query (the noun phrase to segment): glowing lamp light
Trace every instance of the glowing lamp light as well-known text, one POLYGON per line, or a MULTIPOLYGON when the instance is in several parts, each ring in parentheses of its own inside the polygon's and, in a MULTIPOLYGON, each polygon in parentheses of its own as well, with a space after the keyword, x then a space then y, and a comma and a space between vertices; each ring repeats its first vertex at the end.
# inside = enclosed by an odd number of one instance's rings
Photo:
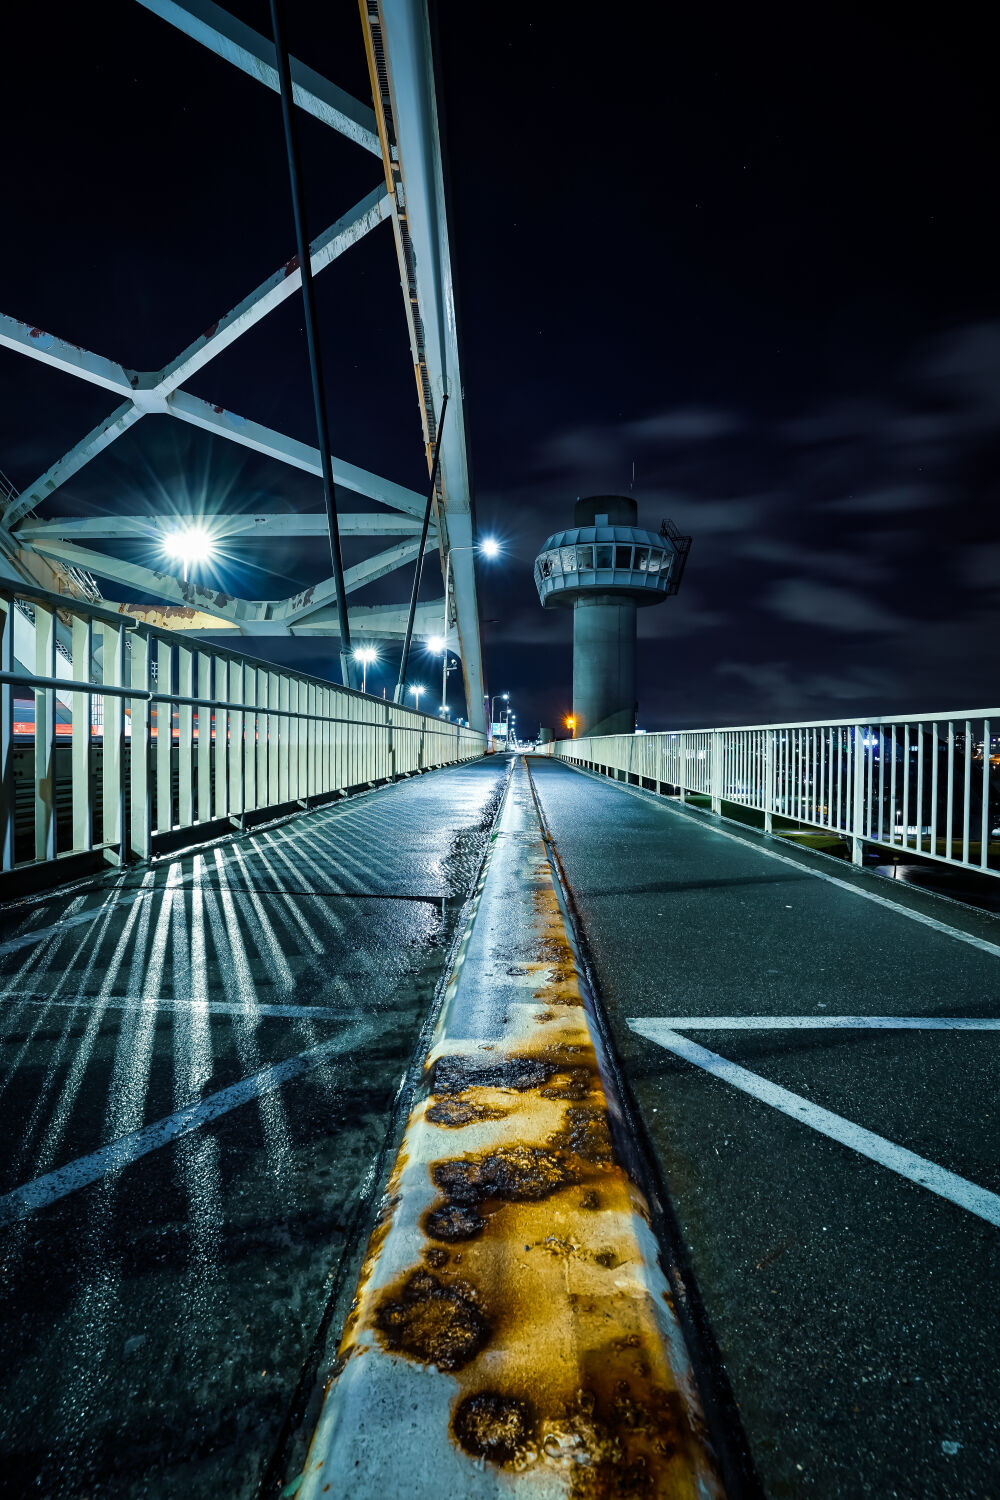
POLYGON ((444 649, 444 641, 442 637, 436 635, 429 638, 426 643, 427 648, 431 653, 436 655, 442 653, 444 649))
POLYGON ((203 526, 194 525, 175 529, 163 534, 162 545, 166 555, 182 563, 184 580, 188 580, 188 572, 191 565, 210 561, 216 554, 216 544, 210 532, 203 526))
POLYGON ((366 692, 367 667, 378 661, 378 651, 373 645, 365 645, 354 648, 353 659, 362 665, 363 675, 362 693, 366 692))
POLYGON ((500 552, 500 544, 494 537, 487 537, 482 540, 480 544, 480 550, 485 557, 492 559, 497 557, 500 552))

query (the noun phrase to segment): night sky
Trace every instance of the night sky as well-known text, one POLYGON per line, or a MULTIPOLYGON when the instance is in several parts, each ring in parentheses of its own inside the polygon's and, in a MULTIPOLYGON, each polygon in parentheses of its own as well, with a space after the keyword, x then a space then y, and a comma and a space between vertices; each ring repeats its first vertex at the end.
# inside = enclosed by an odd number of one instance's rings
MULTIPOLYGON (((997 501, 1000 334, 996 91, 986 39, 956 6, 927 16, 881 8, 479 6, 450 3, 436 7, 471 454, 479 528, 504 538, 504 561, 479 569, 488 685, 514 694, 522 727, 558 722, 570 706, 570 618, 538 607, 530 565, 546 534, 570 523, 576 495, 629 488, 633 462, 641 522, 655 529, 666 515, 696 539, 680 596, 640 614, 640 724, 645 729, 984 706, 995 702, 1000 611, 1000 518, 997 501)), ((6 18, 4 234, 0 240, 0 309, 136 368, 159 368, 294 251, 278 99, 129 0, 95 6, 22 6, 6 18)), ((391 231, 385 225, 317 280, 335 452, 420 490, 426 475, 391 231)), ((38 513, 322 507, 320 482, 164 418, 145 418, 38 513)), ((189 389, 303 440, 315 442, 298 298, 205 368, 189 389)), ((109 394, 0 350, 0 466, 20 489, 113 408, 109 394)), ((370 99, 360 26, 352 0, 285 0, 293 52, 357 96, 370 99)), ((313 237, 379 183, 377 161, 315 122, 300 116, 313 237)), ((328 572, 315 545, 256 546, 228 557, 216 581, 249 597, 278 597, 328 572)), ((334 643, 266 640, 246 648, 336 675, 334 643)), ((402 599, 410 579, 399 572, 355 600, 402 599)), ((242 0, 228 8, 266 33, 267 4, 242 0)), ((371 508, 342 492, 343 509, 371 508)))

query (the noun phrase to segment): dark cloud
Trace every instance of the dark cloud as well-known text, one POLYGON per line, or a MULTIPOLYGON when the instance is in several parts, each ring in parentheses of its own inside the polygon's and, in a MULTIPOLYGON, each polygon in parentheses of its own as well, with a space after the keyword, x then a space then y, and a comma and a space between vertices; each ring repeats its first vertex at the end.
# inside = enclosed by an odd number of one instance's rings
POLYGON ((877 599, 853 590, 834 586, 816 579, 790 578, 776 583, 763 600, 764 608, 784 619, 823 629, 848 633, 879 634, 895 633, 906 626, 905 619, 884 606, 877 599))

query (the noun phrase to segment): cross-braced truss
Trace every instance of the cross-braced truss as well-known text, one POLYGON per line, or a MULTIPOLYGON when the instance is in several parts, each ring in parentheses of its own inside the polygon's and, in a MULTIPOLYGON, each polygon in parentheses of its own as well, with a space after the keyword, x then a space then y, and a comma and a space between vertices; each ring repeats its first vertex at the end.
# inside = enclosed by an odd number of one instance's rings
MULTIPOLYGON (((295 104, 381 160, 385 181, 311 243, 312 275, 325 269, 387 219, 393 227, 429 465, 437 435, 435 421, 446 391, 452 408, 443 432, 429 551, 437 549, 443 566, 451 550, 449 611, 463 663, 469 719, 481 729, 483 697, 470 492, 459 359, 427 0, 360 0, 375 110, 362 104, 297 60, 290 60, 295 104)), ((46 519, 36 511, 51 494, 146 415, 168 415, 309 473, 321 474, 318 450, 185 390, 192 376, 301 288, 301 268, 294 256, 160 371, 138 372, 0 313, 0 345, 99 386, 120 399, 113 411, 32 483, 6 501, 0 523, 0 570, 57 591, 77 593, 87 573, 162 601, 154 606, 129 605, 129 613, 165 626, 210 636, 224 630, 246 635, 337 634, 336 596, 332 577, 283 601, 246 600, 104 553, 89 543, 152 534, 155 517, 128 516, 46 519)), ((384 505, 388 513, 340 514, 341 535, 393 539, 386 549, 344 571, 348 595, 416 559, 426 496, 335 457, 331 461, 338 491, 348 490, 384 505)), ((274 44, 208 0, 136 0, 170 24, 272 90, 279 89, 274 44)), ((213 532, 233 538, 325 535, 326 516, 320 513, 212 516, 213 532)), ((351 626, 359 635, 402 638, 406 605, 351 606, 351 626)), ((439 628, 445 601, 420 605, 415 623, 418 633, 439 628)))

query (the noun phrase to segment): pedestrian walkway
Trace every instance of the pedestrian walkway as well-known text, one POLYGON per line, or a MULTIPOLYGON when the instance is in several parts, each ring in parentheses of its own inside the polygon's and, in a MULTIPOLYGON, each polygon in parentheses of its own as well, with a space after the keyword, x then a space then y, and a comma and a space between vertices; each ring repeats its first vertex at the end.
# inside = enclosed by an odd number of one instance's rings
POLYGON ((733 1395, 764 1490, 770 1495, 996 1497, 1000 1433, 995 1394, 1000 1374, 1000 1313, 994 1293, 1000 1265, 1000 1111, 996 1105, 1000 1038, 1000 924, 992 917, 906 888, 645 792, 536 757, 530 763, 539 801, 572 899, 613 1038, 673 1207, 722 1386, 733 1395))
POLYGON ((530 1500, 639 1495, 721 1500, 720 1455, 713 1442, 651 1223, 652 1209, 630 1160, 630 1120, 622 1107, 549 861, 527 770, 517 762, 423 1068, 423 1079, 388 1184, 297 1496, 304 1500, 395 1495, 421 1500, 447 1494, 481 1500, 502 1495, 530 1500))
POLYGON ((4 1125, 0 1143, 0 1253, 4 1290, 0 1315, 0 1493, 122 1500, 258 1496, 311 1392, 341 1278, 350 1278, 367 1200, 378 1185, 380 1153, 468 893, 484 854, 507 771, 499 757, 403 782, 193 853, 9 907, 0 916, 0 1080, 4 1125))

